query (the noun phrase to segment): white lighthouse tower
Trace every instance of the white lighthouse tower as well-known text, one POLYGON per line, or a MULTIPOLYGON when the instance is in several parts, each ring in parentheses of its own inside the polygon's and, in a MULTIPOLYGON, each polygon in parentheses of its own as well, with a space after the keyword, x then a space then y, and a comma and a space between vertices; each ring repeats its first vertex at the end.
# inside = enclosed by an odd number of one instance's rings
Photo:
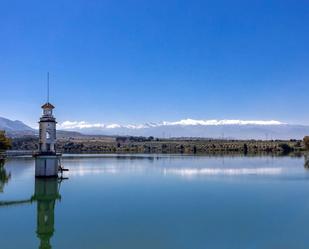
POLYGON ((54 116, 53 115, 53 109, 55 108, 51 103, 47 102, 42 106, 43 112, 43 114, 40 119, 39 124, 39 152, 42 154, 47 154, 51 155, 56 153, 56 147, 55 149, 56 139, 56 120, 54 116))
POLYGON ((42 106, 43 112, 39 122, 39 148, 38 153, 35 154, 36 161, 35 164, 35 173, 36 177, 57 177, 60 166, 59 160, 61 155, 56 153, 56 125, 57 123, 55 118, 53 115, 53 109, 55 108, 49 101, 49 75, 48 73, 47 84, 48 82, 47 91, 47 102, 42 106))

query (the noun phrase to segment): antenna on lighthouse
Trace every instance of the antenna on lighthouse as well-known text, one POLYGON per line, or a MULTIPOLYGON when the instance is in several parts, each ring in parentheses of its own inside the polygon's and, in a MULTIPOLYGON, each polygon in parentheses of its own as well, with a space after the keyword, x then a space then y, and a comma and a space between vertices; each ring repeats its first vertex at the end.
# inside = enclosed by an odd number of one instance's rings
POLYGON ((47 103, 49 103, 49 72, 47 72, 47 103))

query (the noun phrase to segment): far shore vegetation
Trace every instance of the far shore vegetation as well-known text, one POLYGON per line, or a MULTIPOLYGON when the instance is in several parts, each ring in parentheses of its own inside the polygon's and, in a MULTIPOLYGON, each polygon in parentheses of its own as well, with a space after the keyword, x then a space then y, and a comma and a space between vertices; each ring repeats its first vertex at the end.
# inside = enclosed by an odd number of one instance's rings
POLYGON ((11 141, 6 135, 4 131, 0 131, 0 193, 3 192, 3 188, 5 184, 9 181, 10 177, 10 174, 7 173, 4 167, 4 159, 1 153, 11 148, 11 141))
POLYGON ((11 139, 9 139, 6 135, 5 131, 0 131, 0 152, 3 151, 7 150, 11 148, 11 139))
MULTIPOLYGON (((271 153, 278 154, 301 153, 309 149, 309 136, 301 140, 287 140, 232 140, 196 138, 175 138, 165 139, 150 137, 116 136, 117 137, 107 136, 78 136, 76 137, 59 137, 57 143, 57 151, 63 153, 152 153, 185 154, 205 154, 228 153, 259 154, 271 153)), ((25 150, 34 151, 38 149, 38 138, 35 136, 26 136, 12 139, 12 150, 25 150)), ((6 140, 6 146, 10 146, 10 142, 6 140)))

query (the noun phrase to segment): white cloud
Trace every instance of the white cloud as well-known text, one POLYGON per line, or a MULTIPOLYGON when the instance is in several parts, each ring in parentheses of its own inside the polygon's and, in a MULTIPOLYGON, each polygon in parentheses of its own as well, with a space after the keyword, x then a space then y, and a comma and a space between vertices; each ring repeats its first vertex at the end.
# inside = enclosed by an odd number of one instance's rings
POLYGON ((84 121, 66 121, 60 124, 59 127, 61 129, 115 129, 119 128, 136 129, 144 129, 153 127, 172 126, 198 126, 196 125, 205 126, 231 125, 262 125, 260 126, 267 125, 280 125, 285 124, 279 121, 273 120, 233 120, 202 120, 186 119, 181 120, 173 122, 165 121, 158 123, 150 123, 134 125, 130 124, 129 125, 111 124, 95 123, 91 123, 84 121))
POLYGON ((77 129, 94 128, 106 128, 106 125, 98 123, 96 123, 92 124, 85 121, 65 121, 59 125, 60 128, 65 129, 77 129))

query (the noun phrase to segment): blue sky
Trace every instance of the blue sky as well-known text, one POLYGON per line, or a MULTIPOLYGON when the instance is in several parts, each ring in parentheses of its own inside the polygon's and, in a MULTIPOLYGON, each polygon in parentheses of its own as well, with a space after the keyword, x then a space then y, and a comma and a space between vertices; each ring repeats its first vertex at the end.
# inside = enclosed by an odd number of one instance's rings
POLYGON ((1 0, 0 5, 0 84, 1 88, 0 109, 0 116, 22 120, 31 125, 35 125, 40 115, 40 105, 46 100, 46 71, 51 73, 51 102, 56 105, 56 116, 60 122, 64 120, 111 123, 136 123, 180 120, 185 118, 208 119, 277 120, 292 123, 309 124, 308 98, 309 88, 309 1, 229 1, 160 0, 154 1, 137 0, 127 1, 104 0, 98 1, 81 0, 63 1, 27 1, 1 0))

